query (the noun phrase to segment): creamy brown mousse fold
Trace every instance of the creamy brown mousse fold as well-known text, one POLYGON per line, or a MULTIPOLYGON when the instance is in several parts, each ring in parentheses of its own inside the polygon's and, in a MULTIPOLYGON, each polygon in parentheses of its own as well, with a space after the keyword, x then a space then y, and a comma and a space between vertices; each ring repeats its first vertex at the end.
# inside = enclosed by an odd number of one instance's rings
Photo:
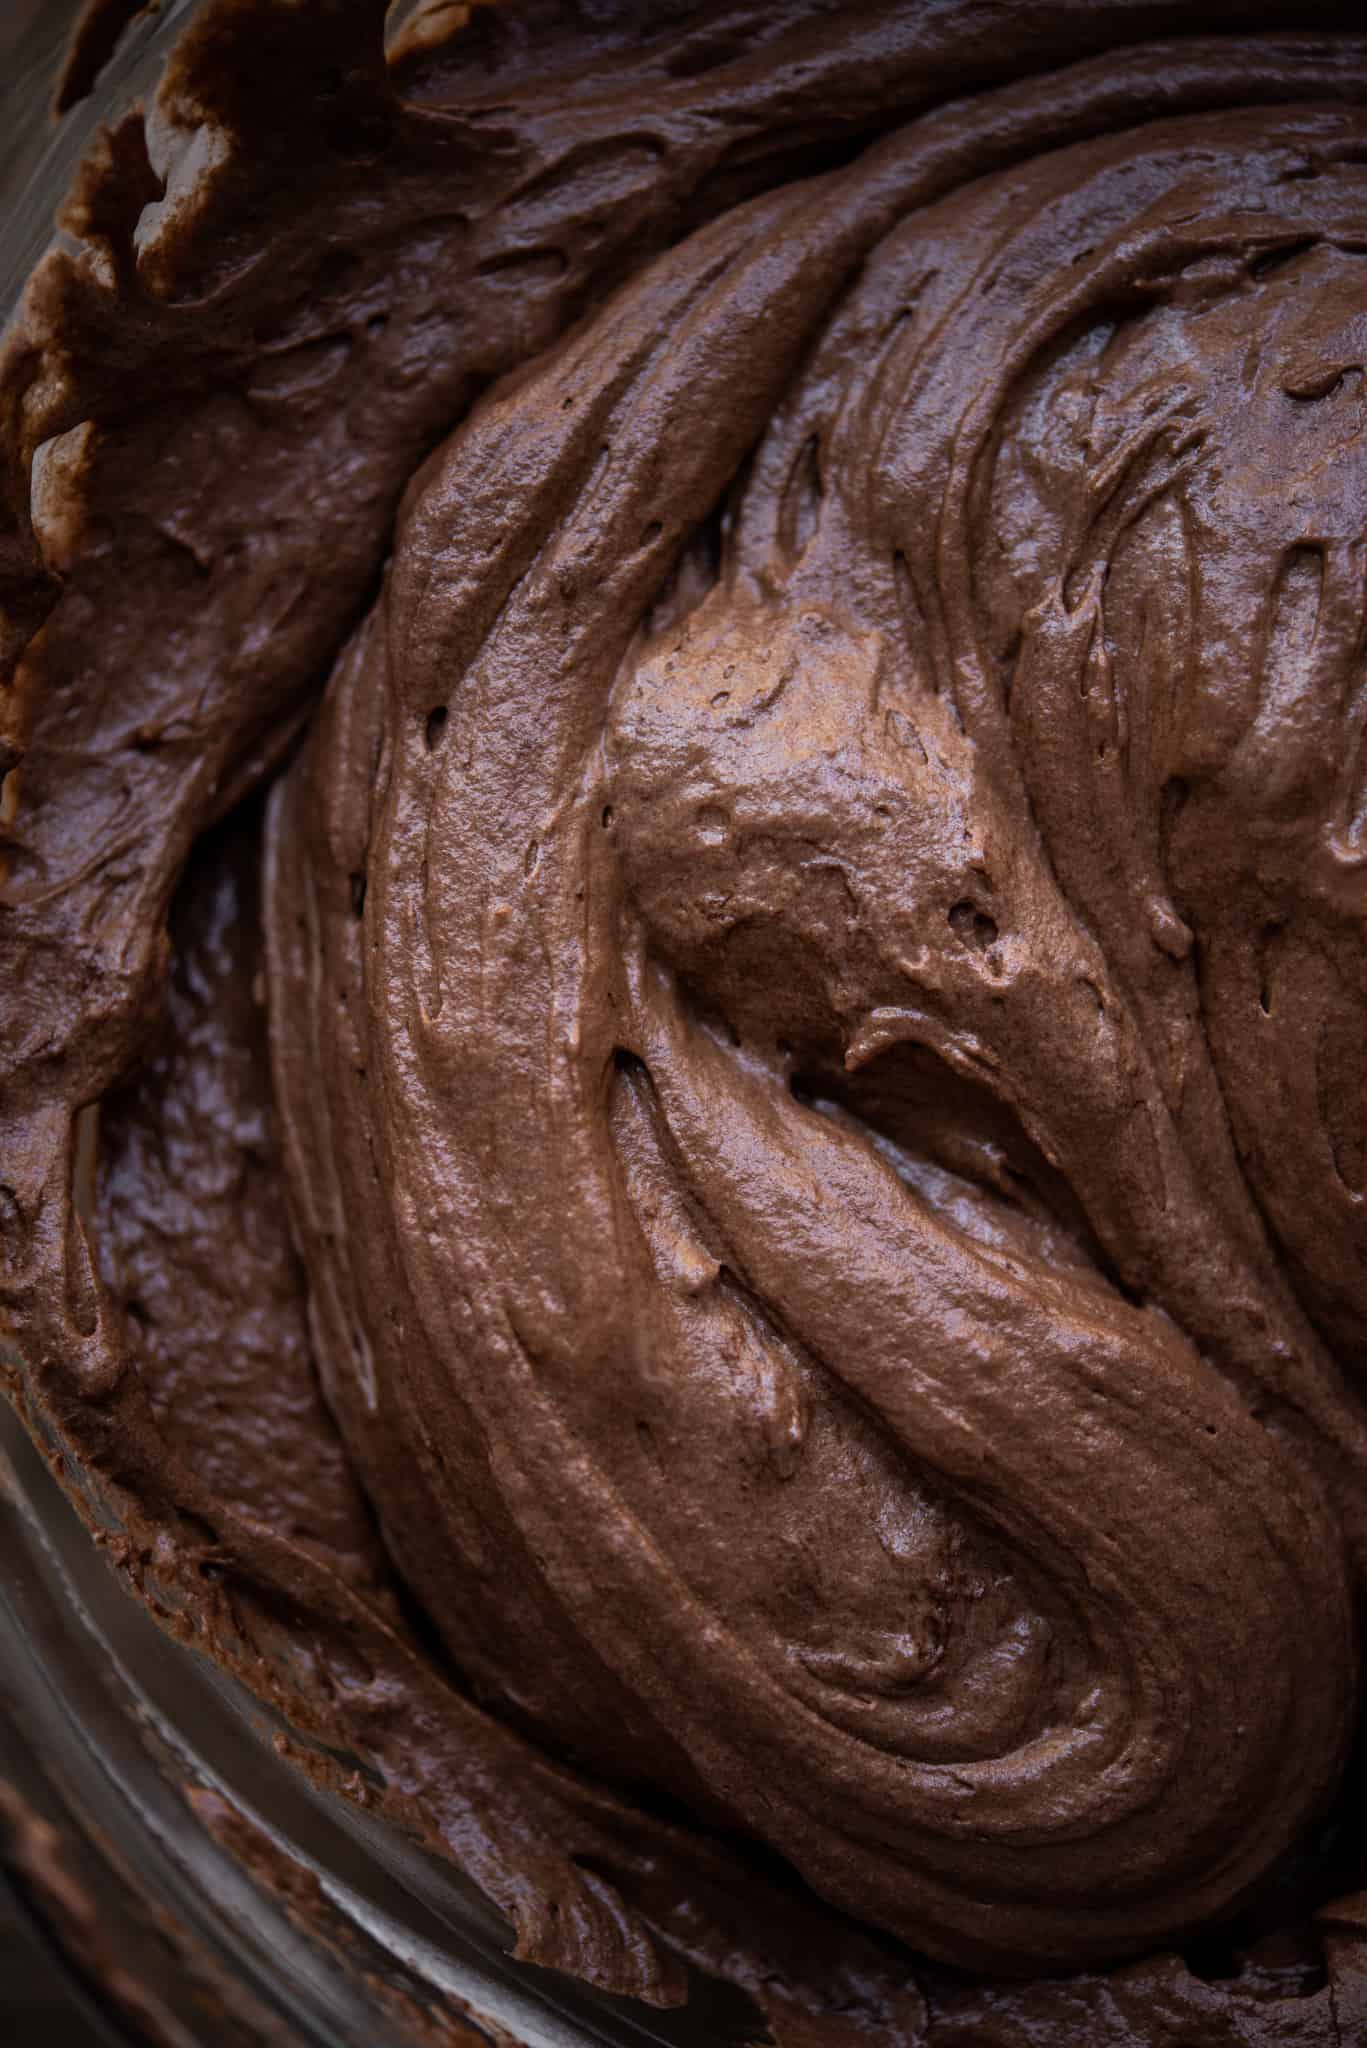
POLYGON ((1367 1870, 1352 1793, 1367 1515, 1367 952, 1367 45, 1331 7, 752 1, 660 7, 537 0, 427 13, 384 61, 381 4, 208 0, 177 46, 153 105, 103 134, 8 336, 0 373, 6 650, 0 1184, 9 1387, 134 1585, 289 1719, 307 1766, 444 1850, 509 1913, 522 1956, 657 2003, 680 1999, 688 1961, 747 1989, 787 2048, 1346 2043, 1367 2039, 1367 1870))

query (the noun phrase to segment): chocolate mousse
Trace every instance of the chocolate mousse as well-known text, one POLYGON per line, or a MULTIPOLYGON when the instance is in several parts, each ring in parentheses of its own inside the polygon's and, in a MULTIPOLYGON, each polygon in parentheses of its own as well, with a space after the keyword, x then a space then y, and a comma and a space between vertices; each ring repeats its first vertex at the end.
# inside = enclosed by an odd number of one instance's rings
POLYGON ((1367 1857, 1358 1838, 1359 1604, 1367 1558, 1367 46, 1350 7, 990 0, 522 0, 421 11, 386 49, 375 0, 204 0, 149 104, 101 132, 1 356, 0 1281, 8 1387, 135 1589, 288 1720, 313 1771, 448 1855, 508 1913, 521 1957, 658 2005, 681 2001, 690 1964, 748 1991, 781 2048, 1223 2048, 1367 2041, 1367 1857))

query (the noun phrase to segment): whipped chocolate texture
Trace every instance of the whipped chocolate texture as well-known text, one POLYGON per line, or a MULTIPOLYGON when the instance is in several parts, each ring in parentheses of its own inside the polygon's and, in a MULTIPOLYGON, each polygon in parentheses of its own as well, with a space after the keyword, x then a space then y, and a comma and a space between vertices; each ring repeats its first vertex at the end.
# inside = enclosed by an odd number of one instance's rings
POLYGON ((450 1855, 511 1917, 522 1957, 659 2004, 682 1999, 689 1963, 742 1987, 786 2048, 1335 2045, 1367 2040, 1367 1858, 1359 1832, 1360 1604, 1367 1541, 1367 47, 1348 7, 1010 0, 521 0, 419 13, 386 53, 378 0, 206 0, 147 107, 103 132, 6 339, 0 370, 4 910, 0 914, 0 1205, 8 1383, 135 1586, 288 1718, 324 1776, 450 1855))

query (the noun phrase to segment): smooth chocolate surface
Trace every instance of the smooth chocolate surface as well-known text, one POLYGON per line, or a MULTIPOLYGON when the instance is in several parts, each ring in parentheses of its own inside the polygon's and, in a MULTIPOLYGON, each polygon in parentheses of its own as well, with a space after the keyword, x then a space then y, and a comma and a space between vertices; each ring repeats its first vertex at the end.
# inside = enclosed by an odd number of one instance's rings
POLYGON ((154 105, 106 133, 0 361, 6 647, 0 1196, 12 1391, 56 1427, 131 1579, 308 1734, 361 1766, 349 1786, 456 1859, 510 1914, 522 1956, 659 2003, 683 1996, 685 1960, 743 1986, 789 2047, 1348 2042, 1365 2037, 1357 1616, 1367 1544, 1367 1123, 1361 1043, 1367 1003, 1367 46, 1342 8, 752 0, 655 8, 533 0, 423 15, 384 59, 380 5, 211 0, 181 40, 154 105))

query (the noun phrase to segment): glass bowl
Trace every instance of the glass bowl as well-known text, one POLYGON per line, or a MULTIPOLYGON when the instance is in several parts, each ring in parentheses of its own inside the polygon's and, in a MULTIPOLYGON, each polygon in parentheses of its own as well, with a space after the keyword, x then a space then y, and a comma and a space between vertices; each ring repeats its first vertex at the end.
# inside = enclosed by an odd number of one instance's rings
MULTIPOLYGON (((358 1809, 317 1788, 276 1750, 283 1731, 254 1699, 206 1659, 165 1632, 128 1593, 53 1477, 65 1454, 57 1443, 37 1444, 0 1399, 0 1861, 29 1912, 62 1953, 74 1985, 116 2040, 154 2042, 158 2048, 409 2048, 467 2048, 484 2041, 506 2048, 634 2048, 739 2044, 764 2034, 750 2007, 723 1987, 699 1981, 687 2012, 659 2015, 510 1960, 511 1931, 498 1911, 456 1872, 358 1809)), ((9 315, 34 263, 52 240, 54 213, 95 130, 147 92, 199 0, 165 0, 129 29, 94 93, 54 128, 49 108, 80 0, 7 0, 0 21, 0 318, 9 315)))

